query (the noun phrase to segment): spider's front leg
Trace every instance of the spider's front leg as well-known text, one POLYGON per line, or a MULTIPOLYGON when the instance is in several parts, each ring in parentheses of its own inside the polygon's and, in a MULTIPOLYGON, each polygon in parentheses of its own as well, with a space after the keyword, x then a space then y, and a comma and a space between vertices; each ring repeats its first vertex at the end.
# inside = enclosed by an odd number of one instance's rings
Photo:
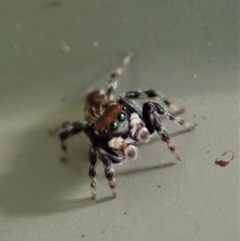
POLYGON ((126 158, 123 156, 118 156, 111 153, 101 148, 99 149, 98 150, 98 155, 102 162, 104 166, 104 168, 105 176, 108 181, 109 186, 111 189, 113 198, 117 198, 117 194, 116 181, 114 177, 114 173, 115 173, 113 168, 112 163, 120 163, 124 161, 125 161, 126 158))
POLYGON ((92 147, 91 146, 88 154, 90 164, 89 165, 89 174, 91 190, 91 195, 93 200, 97 199, 96 198, 96 169, 97 157, 95 149, 92 147))
POLYGON ((160 99, 170 110, 176 114, 180 114, 184 112, 185 109, 184 108, 179 106, 175 103, 171 101, 163 94, 159 91, 155 90, 147 90, 141 91, 143 90, 137 90, 139 91, 131 90, 133 91, 128 91, 123 95, 125 98, 132 99, 150 98, 160 98, 160 99))
POLYGON ((170 112, 164 108, 159 104, 155 102, 152 102, 148 101, 150 102, 145 102, 143 105, 143 117, 142 117, 145 123, 148 130, 151 134, 155 131, 159 134, 163 142, 164 141, 169 149, 174 155, 177 160, 181 160, 181 156, 180 155, 176 150, 175 146, 167 131, 163 125, 162 125, 160 116, 163 115, 169 120, 174 121, 179 124, 190 130, 194 128, 191 124, 185 121, 178 116, 170 112))

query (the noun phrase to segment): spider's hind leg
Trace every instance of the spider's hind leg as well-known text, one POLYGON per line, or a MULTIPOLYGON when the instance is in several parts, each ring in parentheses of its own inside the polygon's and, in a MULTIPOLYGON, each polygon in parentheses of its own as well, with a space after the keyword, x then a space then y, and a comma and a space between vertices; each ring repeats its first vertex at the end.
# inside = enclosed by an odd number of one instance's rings
POLYGON ((48 134, 54 136, 58 134, 61 141, 61 149, 60 160, 63 161, 67 161, 67 147, 65 143, 65 139, 67 139, 69 134, 67 134, 72 127, 72 126, 71 122, 66 121, 54 126, 48 129, 48 134))
POLYGON ((66 127, 71 123, 67 121, 66 121, 64 122, 63 122, 60 124, 53 126, 49 128, 48 128, 47 132, 48 130, 48 134, 54 136, 59 133, 65 129, 66 129, 66 127))
POLYGON ((116 90, 119 79, 122 74, 124 70, 131 60, 133 54, 131 51, 123 60, 121 66, 118 67, 113 70, 110 76, 110 79, 107 88, 106 94, 109 101, 114 101, 115 99, 115 90, 116 90))
POLYGON ((54 135, 58 133, 59 133, 59 137, 61 146, 61 151, 60 160, 63 161, 67 161, 67 151, 66 140, 70 137, 79 133, 83 131, 85 127, 85 124, 77 121, 73 122, 68 122, 66 121, 61 124, 54 127, 48 130, 49 134, 54 135))

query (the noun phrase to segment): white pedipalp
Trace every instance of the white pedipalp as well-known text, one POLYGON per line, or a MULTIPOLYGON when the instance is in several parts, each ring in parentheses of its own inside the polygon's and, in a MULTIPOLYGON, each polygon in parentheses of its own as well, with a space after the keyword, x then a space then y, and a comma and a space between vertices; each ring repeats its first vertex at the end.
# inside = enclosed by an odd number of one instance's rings
POLYGON ((137 113, 132 113, 130 118, 130 122, 131 130, 130 132, 132 137, 136 138, 137 140, 137 141, 146 143, 147 142, 150 140, 150 134, 148 130, 145 126, 144 122, 142 121, 137 113))
POLYGON ((125 139, 121 137, 114 137, 108 142, 108 146, 113 149, 113 150, 122 152, 126 156, 131 159, 136 159, 137 157, 137 147, 135 145, 136 141, 130 138, 127 138, 125 139))
POLYGON ((117 150, 121 148, 123 144, 124 140, 122 137, 116 137, 112 138, 108 143, 108 146, 113 149, 117 150))

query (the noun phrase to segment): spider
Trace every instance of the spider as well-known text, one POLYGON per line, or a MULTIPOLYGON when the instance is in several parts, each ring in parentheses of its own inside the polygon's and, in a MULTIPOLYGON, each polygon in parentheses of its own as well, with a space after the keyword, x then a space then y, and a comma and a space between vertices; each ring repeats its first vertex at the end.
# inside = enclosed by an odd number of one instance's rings
POLYGON ((173 154, 177 160, 181 160, 180 154, 176 150, 175 146, 162 122, 163 117, 183 126, 187 129, 192 130, 193 126, 179 117, 176 113, 181 113, 183 109, 167 99, 161 92, 155 90, 135 91, 128 91, 116 98, 115 93, 119 79, 124 69, 131 59, 134 54, 130 53, 123 59, 122 65, 114 70, 111 74, 106 91, 102 90, 94 90, 88 93, 85 99, 84 112, 85 121, 81 122, 77 121, 71 122, 66 121, 51 130, 51 134, 59 131, 59 135, 61 146, 61 161, 67 161, 67 151, 66 140, 72 136, 84 132, 89 139, 91 143, 88 154, 89 162, 89 174, 91 190, 91 195, 92 199, 96 199, 96 169, 97 159, 100 159, 103 164, 106 178, 112 191, 113 198, 116 198, 117 194, 116 181, 114 177, 114 171, 113 164, 119 164, 123 162, 127 159, 137 159, 137 145, 140 143, 147 143, 154 132, 158 133, 162 140, 173 154), (152 100, 157 96, 172 112, 169 111, 157 102, 152 100), (141 104, 136 101, 140 99, 146 100, 141 104))

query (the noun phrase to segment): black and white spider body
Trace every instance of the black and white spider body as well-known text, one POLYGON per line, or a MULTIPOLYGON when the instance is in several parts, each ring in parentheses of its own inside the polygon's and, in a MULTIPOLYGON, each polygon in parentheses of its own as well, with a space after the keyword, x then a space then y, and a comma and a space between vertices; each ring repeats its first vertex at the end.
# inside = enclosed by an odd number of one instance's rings
POLYGON ((65 122, 53 130, 60 130, 59 138, 60 137, 62 153, 61 157, 62 161, 67 159, 67 153, 66 140, 73 135, 83 132, 87 135, 91 143, 88 156, 89 158, 89 171, 90 183, 92 190, 92 198, 96 199, 96 169, 97 159, 101 160, 104 166, 104 172, 115 199, 117 193, 113 165, 124 162, 128 158, 133 159, 137 159, 137 145, 140 143, 145 143, 149 141, 151 136, 154 132, 158 133, 162 140, 173 154, 177 160, 181 159, 180 155, 176 150, 174 145, 165 128, 162 124, 162 120, 163 116, 169 120, 174 121, 188 129, 194 128, 188 123, 175 114, 163 107, 157 102, 150 100, 156 97, 160 98, 163 103, 174 112, 181 112, 183 109, 172 103, 162 94, 158 91, 153 90, 139 91, 128 91, 115 99, 115 92, 119 78, 125 67, 129 62, 132 56, 131 52, 125 58, 121 67, 117 68, 112 74, 106 91, 102 90, 96 90, 92 91, 86 96, 84 110, 85 118, 85 122, 65 122), (147 100, 143 104, 135 103, 139 98, 147 100))

